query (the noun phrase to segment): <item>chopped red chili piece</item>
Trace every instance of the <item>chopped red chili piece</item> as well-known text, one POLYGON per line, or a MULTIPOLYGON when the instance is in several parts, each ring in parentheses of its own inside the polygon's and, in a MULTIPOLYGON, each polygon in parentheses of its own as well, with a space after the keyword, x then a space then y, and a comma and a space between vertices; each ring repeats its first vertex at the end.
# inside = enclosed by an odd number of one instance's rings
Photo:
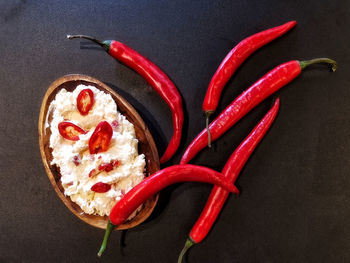
POLYGON ((76 125, 70 122, 65 122, 65 121, 58 124, 58 129, 61 136, 68 140, 77 141, 79 140, 79 135, 84 134, 86 134, 86 130, 85 132, 83 129, 76 125))
POLYGON ((98 174, 103 171, 107 172, 107 173, 111 171, 120 164, 118 160, 112 160, 108 163, 101 163, 98 167, 98 169, 92 169, 89 173, 89 177, 92 177, 98 174))
POLYGON ((110 163, 103 163, 99 165, 98 168, 100 171, 104 171, 108 172, 112 170, 113 169, 113 165, 110 163))
POLYGON ((112 128, 115 129, 119 126, 119 124, 118 120, 114 120, 111 124, 112 128))
POLYGON ((81 91, 77 97, 77 107, 81 115, 87 115, 89 111, 90 111, 93 105, 94 101, 94 97, 93 92, 89 89, 85 89, 81 91))
POLYGON ((90 171, 88 176, 91 177, 95 176, 97 174, 96 169, 94 169, 90 171))
POLYGON ((112 163, 113 167, 116 167, 120 164, 118 160, 113 160, 112 163))
POLYGON ((98 166, 98 168, 100 171, 104 171, 109 172, 115 167, 119 165, 119 161, 117 160, 111 160, 110 163, 103 163, 98 166))
POLYGON ((91 187, 91 191, 93 191, 99 193, 103 193, 107 192, 111 189, 111 185, 105 183, 99 182, 95 184, 91 187))
POLYGON ((81 161, 81 159, 79 155, 75 155, 73 158, 73 162, 76 166, 80 165, 81 161))
POLYGON ((110 124, 106 121, 103 121, 98 124, 90 138, 89 142, 89 146, 90 154, 94 154, 107 151, 113 134, 113 130, 110 124))

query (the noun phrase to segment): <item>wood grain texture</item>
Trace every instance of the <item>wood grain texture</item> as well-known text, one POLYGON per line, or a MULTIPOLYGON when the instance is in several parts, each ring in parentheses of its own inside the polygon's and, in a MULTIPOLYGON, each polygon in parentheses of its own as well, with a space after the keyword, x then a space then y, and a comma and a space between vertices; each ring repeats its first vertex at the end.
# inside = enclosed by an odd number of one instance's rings
MULTIPOLYGON (((73 214, 85 222, 97 228, 105 229, 107 224, 108 216, 102 216, 85 214, 77 204, 71 201, 70 197, 64 195, 64 190, 61 184, 59 168, 50 164, 52 159, 52 150, 49 146, 49 142, 51 133, 49 127, 45 128, 46 119, 50 122, 51 115, 47 116, 50 103, 54 100, 57 93, 63 88, 69 91, 73 91, 77 85, 81 84, 94 86, 100 90, 110 94, 116 103, 119 111, 134 125, 136 136, 139 142, 138 145, 139 153, 145 154, 146 164, 146 168, 147 174, 152 174, 159 170, 159 158, 156 146, 152 137, 148 129, 142 119, 137 112, 126 100, 105 84, 98 80, 85 75, 74 74, 64 76, 58 79, 51 84, 46 93, 42 102, 39 117, 38 127, 39 137, 39 143, 42 160, 47 174, 55 191, 66 206, 73 214)), ((116 230, 120 230, 132 228, 138 225, 147 219, 152 212, 158 200, 158 194, 146 202, 143 206, 142 210, 131 220, 117 227, 116 230)))

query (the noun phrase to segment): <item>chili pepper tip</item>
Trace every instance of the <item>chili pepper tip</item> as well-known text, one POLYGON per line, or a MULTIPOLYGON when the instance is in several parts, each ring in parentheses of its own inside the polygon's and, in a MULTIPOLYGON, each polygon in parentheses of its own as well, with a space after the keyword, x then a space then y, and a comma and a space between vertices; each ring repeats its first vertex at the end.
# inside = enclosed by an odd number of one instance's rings
POLYGON ((185 245, 180 254, 178 259, 178 263, 182 263, 183 259, 184 256, 188 249, 194 245, 196 243, 189 237, 186 241, 185 245))
POLYGON ((233 184, 234 188, 233 193, 237 195, 238 197, 240 194, 240 192, 238 188, 234 185, 233 184))

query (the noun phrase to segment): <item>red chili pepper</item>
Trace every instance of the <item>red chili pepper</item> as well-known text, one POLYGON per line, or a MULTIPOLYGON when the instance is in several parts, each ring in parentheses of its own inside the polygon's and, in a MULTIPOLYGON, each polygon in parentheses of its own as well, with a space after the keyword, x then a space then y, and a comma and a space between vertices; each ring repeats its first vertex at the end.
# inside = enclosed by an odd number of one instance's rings
POLYGON ((113 130, 110 124, 106 121, 101 121, 96 127, 93 133, 90 138, 89 143, 89 148, 90 154, 94 154, 107 151, 113 134, 113 130))
POLYGON ((178 148, 180 143, 184 118, 182 104, 182 97, 173 83, 161 69, 148 59, 126 45, 118 41, 112 40, 101 41, 91 37, 83 35, 67 35, 67 39, 82 38, 90 40, 96 43, 104 48, 106 52, 116 59, 134 70, 142 76, 163 99, 168 105, 172 113, 174 133, 165 152, 159 162, 164 163, 172 157, 178 148))
MULTIPOLYGON (((336 62, 326 58, 320 58, 307 61, 300 61, 294 60, 280 65, 275 68, 262 77, 249 88, 236 98, 209 126, 210 133, 213 141, 217 139, 243 117, 251 110, 261 102, 275 92, 287 84, 299 75, 303 69, 312 64, 319 63, 325 63, 330 64, 334 72, 336 69, 336 62)), ((180 164, 188 163, 193 157, 207 145, 208 139, 208 134, 205 128, 191 143, 187 148, 180 162, 180 164)))
MULTIPOLYGON (((232 182, 235 183, 237 178, 245 164, 274 121, 278 112, 279 106, 279 99, 277 98, 273 106, 260 122, 255 127, 251 132, 237 148, 226 163, 222 171, 223 175, 232 182)), ((229 194, 229 192, 220 187, 214 186, 214 187, 202 212, 199 218, 193 227, 177 262, 181 263, 184 255, 190 247, 202 241, 206 236, 212 227, 224 204, 229 194)))
POLYGON ((93 191, 99 193, 103 193, 107 192, 111 189, 111 185, 105 183, 99 182, 95 184, 91 187, 91 191, 93 191))
POLYGON ((291 21, 284 24, 255 34, 251 36, 246 38, 236 45, 227 55, 221 63, 212 78, 209 85, 202 107, 207 119, 206 122, 207 131, 209 136, 208 139, 208 146, 210 147, 211 142, 210 135, 208 127, 210 115, 215 111, 219 102, 220 96, 222 91, 224 87, 231 77, 242 63, 254 52, 263 46, 279 37, 283 35, 296 25, 296 21, 291 21))
POLYGON ((94 95, 91 89, 84 89, 78 94, 77 99, 77 107, 81 115, 87 115, 88 113, 91 109, 93 105, 94 101, 94 95))
POLYGON ((87 132, 78 126, 70 122, 65 121, 58 124, 58 128, 60 135, 64 138, 68 140, 77 141, 79 140, 79 135, 84 134, 87 132))
POLYGON ((106 247, 109 236, 115 225, 121 225, 138 207, 155 194, 171 184, 190 181, 203 182, 219 185, 230 192, 239 193, 238 189, 219 173, 211 169, 204 167, 193 165, 174 165, 161 170, 146 178, 140 183, 127 192, 120 201, 118 201, 112 209, 109 217, 110 219, 106 231, 102 246, 97 256, 101 256, 106 247))

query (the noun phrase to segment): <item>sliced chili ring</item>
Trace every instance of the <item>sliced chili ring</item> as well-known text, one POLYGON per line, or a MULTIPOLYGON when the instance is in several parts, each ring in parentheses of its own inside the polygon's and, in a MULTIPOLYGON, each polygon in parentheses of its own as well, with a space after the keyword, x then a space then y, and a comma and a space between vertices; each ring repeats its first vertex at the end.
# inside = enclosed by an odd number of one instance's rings
POLYGON ((90 154, 94 154, 107 151, 113 134, 113 130, 110 124, 106 121, 101 121, 96 127, 93 133, 90 138, 89 143, 89 148, 90 154))
POLYGON ((111 189, 111 185, 105 183, 99 182, 95 184, 91 187, 91 191, 93 191, 99 193, 103 193, 107 192, 111 189))
POLYGON ((81 128, 73 123, 64 121, 58 124, 58 128, 60 135, 64 138, 68 140, 77 141, 79 140, 79 135, 84 134, 86 134, 86 131, 81 128))
POLYGON ((94 101, 94 95, 91 89, 84 89, 78 94, 77 99, 77 107, 81 115, 87 115, 88 113, 91 109, 93 105, 94 101))

